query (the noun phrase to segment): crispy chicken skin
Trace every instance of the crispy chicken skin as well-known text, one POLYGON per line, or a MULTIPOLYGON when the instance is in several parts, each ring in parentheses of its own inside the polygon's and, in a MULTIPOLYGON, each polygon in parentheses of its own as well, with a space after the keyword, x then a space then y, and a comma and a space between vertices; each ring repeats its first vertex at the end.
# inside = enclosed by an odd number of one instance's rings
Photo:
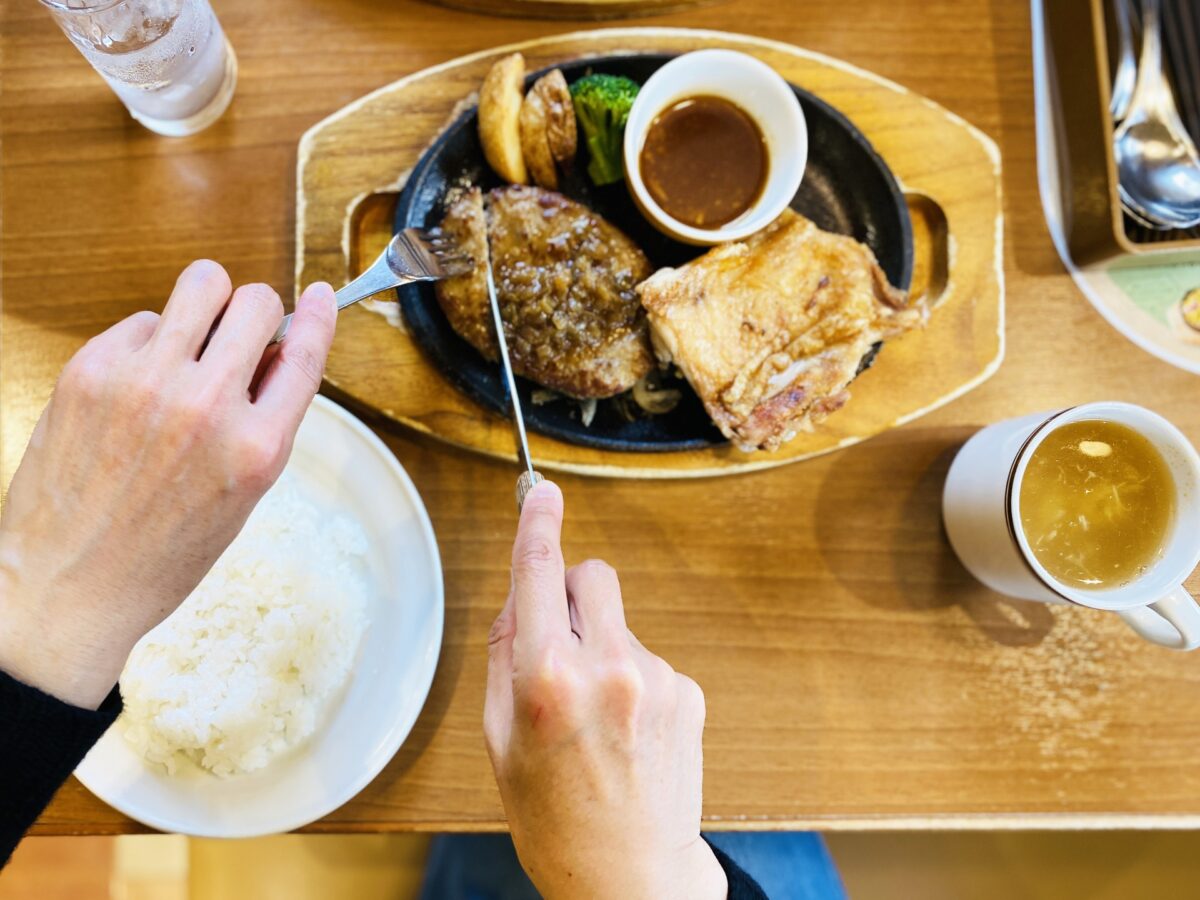
POLYGON ((636 294, 636 285, 650 274, 650 264, 638 247, 620 231, 587 208, 553 191, 514 184, 482 195, 477 187, 465 192, 450 204, 441 228, 477 261, 473 272, 437 283, 437 297, 453 328, 488 359, 498 359, 483 266, 489 252, 514 372, 545 386, 577 398, 607 398, 629 389, 654 366, 645 315, 636 294))
POLYGON ((869 248, 851 238, 824 232, 796 212, 787 209, 773 224, 744 241, 721 245, 680 268, 659 270, 637 288, 649 317, 652 339, 661 362, 672 362, 683 372, 719 429, 743 450, 775 449, 801 430, 807 430, 844 404, 861 360, 875 342, 898 335, 924 323, 928 312, 923 303, 909 303, 906 294, 890 286, 869 248))

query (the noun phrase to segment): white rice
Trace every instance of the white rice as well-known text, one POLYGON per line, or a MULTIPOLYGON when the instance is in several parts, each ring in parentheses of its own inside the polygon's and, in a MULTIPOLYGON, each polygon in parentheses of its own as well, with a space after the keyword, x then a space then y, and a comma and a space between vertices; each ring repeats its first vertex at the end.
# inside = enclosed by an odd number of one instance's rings
POLYGON ((286 474, 258 505, 241 533, 179 609, 135 646, 119 682, 124 702, 125 737, 146 760, 174 772, 182 758, 188 758, 221 777, 257 770, 312 736, 326 704, 346 683, 365 627, 370 584, 365 565, 368 543, 361 525, 347 517, 324 515, 286 474))

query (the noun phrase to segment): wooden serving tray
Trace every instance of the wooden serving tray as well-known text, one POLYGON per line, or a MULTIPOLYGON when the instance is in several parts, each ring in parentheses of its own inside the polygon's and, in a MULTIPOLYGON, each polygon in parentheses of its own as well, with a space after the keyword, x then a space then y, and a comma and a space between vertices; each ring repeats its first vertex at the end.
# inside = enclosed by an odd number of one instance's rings
MULTIPOLYGON (((300 141, 297 178, 297 288, 320 279, 338 286, 365 268, 390 238, 395 197, 424 149, 474 97, 485 72, 497 57, 520 49, 530 71, 572 58, 634 52, 681 52, 718 45, 755 55, 846 114, 882 154, 909 196, 915 242, 914 295, 926 293, 936 306, 927 329, 888 342, 874 365, 851 385, 851 401, 810 434, 801 434, 778 451, 745 453, 730 446, 670 453, 623 453, 581 447, 531 433, 530 448, 538 467, 615 477, 698 477, 752 471, 793 462, 853 444, 940 407, 990 377, 1004 356, 1000 153, 989 138, 954 114, 898 85, 834 59, 777 42, 731 33, 664 28, 621 28, 555 36, 480 52, 413 74, 357 100, 310 129, 300 141)), ((497 457, 516 459, 508 421, 486 411, 452 387, 405 332, 395 299, 383 298, 343 310, 326 371, 326 384, 339 399, 450 443, 497 457)))

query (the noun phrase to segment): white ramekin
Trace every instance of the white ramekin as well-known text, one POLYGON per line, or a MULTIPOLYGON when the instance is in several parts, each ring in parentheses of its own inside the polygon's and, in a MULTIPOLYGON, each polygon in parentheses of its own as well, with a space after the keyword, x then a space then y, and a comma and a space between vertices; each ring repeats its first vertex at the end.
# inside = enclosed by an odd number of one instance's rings
POLYGON ((627 184, 640 210, 659 230, 681 241, 698 245, 710 245, 744 238, 765 227, 786 208, 799 188, 807 161, 808 142, 806 121, 799 101, 787 82, 766 63, 743 53, 721 49, 707 49, 684 54, 665 64, 644 83, 633 105, 625 128, 623 150, 627 184), (769 166, 766 184, 758 200, 743 214, 716 229, 703 229, 688 225, 670 216, 654 200, 643 182, 640 170, 640 156, 650 125, 660 113, 679 100, 702 95, 717 96, 731 101, 751 116, 762 130, 767 146, 769 166))

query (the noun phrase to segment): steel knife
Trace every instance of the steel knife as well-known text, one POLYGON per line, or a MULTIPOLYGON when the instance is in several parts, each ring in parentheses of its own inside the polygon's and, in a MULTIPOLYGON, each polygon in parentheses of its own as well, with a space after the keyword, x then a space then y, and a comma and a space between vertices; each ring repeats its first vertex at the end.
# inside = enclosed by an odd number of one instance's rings
POLYGON ((543 476, 534 469, 530 455, 522 409, 513 372, 492 272, 490 257, 486 266, 486 282, 501 363, 512 420, 519 463, 522 469, 517 481, 516 496, 518 510, 522 508, 525 497, 535 484, 543 480, 543 476))

